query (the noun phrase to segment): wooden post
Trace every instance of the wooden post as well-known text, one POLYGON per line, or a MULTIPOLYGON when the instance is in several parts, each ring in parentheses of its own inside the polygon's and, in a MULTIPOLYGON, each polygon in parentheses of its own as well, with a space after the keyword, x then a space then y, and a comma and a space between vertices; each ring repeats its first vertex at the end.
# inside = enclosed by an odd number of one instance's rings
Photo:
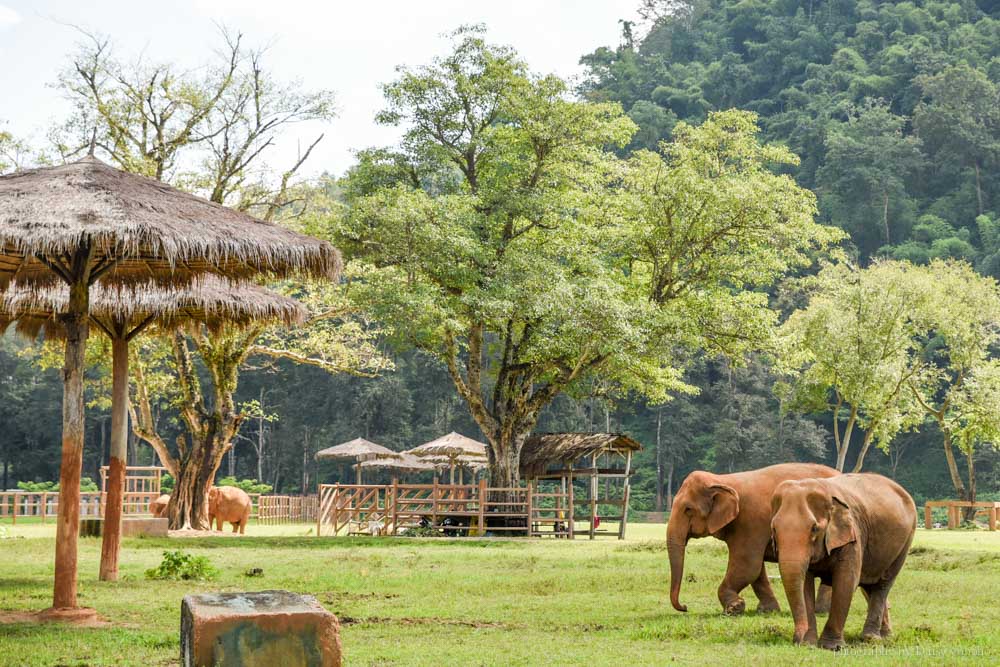
POLYGON ((41 499, 40 517, 43 524, 45 523, 47 504, 47 492, 42 492, 41 499))
POLYGON ((997 528, 997 505, 988 508, 988 526, 990 531, 995 531, 997 528))
POLYGON ((318 488, 318 496, 317 500, 318 504, 316 533, 317 537, 321 536, 322 505, 322 484, 318 488))
POLYGON ((925 506, 924 511, 925 529, 931 530, 933 526, 932 517, 932 507, 929 502, 925 506))
POLYGON ((386 506, 387 514, 391 512, 392 535, 398 535, 398 528, 397 524, 398 518, 398 504, 397 500, 398 496, 398 478, 394 476, 392 479, 391 494, 391 498, 387 497, 386 500, 386 506))
POLYGON ((527 484, 526 493, 526 515, 527 519, 526 523, 527 527, 527 536, 531 538, 533 534, 532 525, 533 499, 533 484, 530 479, 527 484))
POLYGON ((437 479, 435 478, 432 491, 432 526, 437 527, 438 498, 439 492, 437 479))
POLYGON ((568 512, 569 534, 568 538, 572 540, 575 539, 575 508, 574 483, 572 463, 569 463, 568 468, 567 486, 568 490, 568 512))
POLYGON ((623 493, 621 517, 619 531, 619 539, 624 541, 627 523, 630 494, 630 469, 632 452, 628 451, 626 457, 623 486, 623 493))
POLYGON ((112 415, 111 440, 108 482, 108 490, 104 511, 104 520, 99 578, 104 581, 116 581, 118 577, 118 569, 125 484, 128 429, 128 344, 124 331, 120 330, 112 340, 112 415))
POLYGON ((487 490, 485 477, 480 477, 478 484, 478 511, 479 535, 482 536, 486 534, 485 517, 485 507, 487 496, 487 490))
POLYGON ((595 453, 592 457, 591 465, 589 497, 590 501, 590 515, 589 540, 595 539, 596 524, 597 516, 598 479, 596 471, 597 467, 597 457, 595 453))

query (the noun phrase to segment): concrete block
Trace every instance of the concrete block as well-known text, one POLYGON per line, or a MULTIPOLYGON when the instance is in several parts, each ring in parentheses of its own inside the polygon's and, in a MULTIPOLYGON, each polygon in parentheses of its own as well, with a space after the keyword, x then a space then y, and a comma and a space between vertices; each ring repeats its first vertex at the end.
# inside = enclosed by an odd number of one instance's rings
POLYGON ((341 645, 337 618, 321 606, 314 597, 278 590, 240 593, 214 593, 184 596, 181 610, 181 662, 185 667, 218 666, 269 667, 275 665, 286 667, 341 667, 341 645))
MULTIPOLYGON (((122 527, 121 536, 128 537, 146 536, 151 537, 168 537, 168 522, 167 518, 125 517, 122 520, 122 527)), ((104 520, 100 518, 82 518, 80 522, 80 537, 102 537, 104 520)))

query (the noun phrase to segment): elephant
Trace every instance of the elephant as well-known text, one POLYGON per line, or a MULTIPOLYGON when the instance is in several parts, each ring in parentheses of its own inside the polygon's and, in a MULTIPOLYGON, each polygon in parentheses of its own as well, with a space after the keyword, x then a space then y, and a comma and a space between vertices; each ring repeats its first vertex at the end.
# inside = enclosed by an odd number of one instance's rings
POLYGON ((745 608, 745 602, 739 593, 750 584, 759 600, 758 612, 779 611, 779 605, 770 585, 763 561, 775 561, 769 550, 770 538, 770 503, 773 490, 784 480, 836 476, 839 472, 822 464, 786 463, 734 474, 715 474, 704 471, 693 471, 684 481, 674 499, 667 530, 667 544, 671 574, 670 593, 671 605, 680 612, 688 610, 678 599, 683 576, 685 549, 689 538, 702 538, 710 535, 727 543, 729 554, 727 573, 718 589, 718 598, 726 614, 741 614, 745 608))
POLYGON ((168 494, 164 494, 149 503, 149 509, 150 512, 154 518, 162 518, 166 517, 166 512, 171 496, 168 494))
POLYGON ((913 499, 899 484, 881 475, 861 473, 843 475, 835 478, 785 481, 775 489, 772 499, 772 537, 777 554, 782 583, 795 621, 793 640, 798 644, 818 644, 823 648, 838 650, 844 646, 843 631, 855 589, 860 586, 867 599, 868 609, 862 635, 868 641, 887 637, 891 631, 888 594, 904 563, 915 533, 917 514, 913 499), (831 609, 822 634, 818 639, 812 588, 815 577, 832 587, 831 609))
POLYGON ((251 513, 252 503, 249 495, 241 489, 229 486, 211 487, 208 494, 208 503, 209 525, 216 523, 218 532, 222 530, 224 521, 232 523, 234 533, 238 532, 243 535, 251 513))

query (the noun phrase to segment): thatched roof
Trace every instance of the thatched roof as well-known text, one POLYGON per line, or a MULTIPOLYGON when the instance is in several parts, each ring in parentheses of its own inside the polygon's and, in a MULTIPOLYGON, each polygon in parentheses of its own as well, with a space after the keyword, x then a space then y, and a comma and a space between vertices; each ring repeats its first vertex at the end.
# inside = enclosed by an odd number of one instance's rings
POLYGON ((422 457, 421 460, 431 464, 438 469, 445 469, 449 468, 453 465, 463 467, 473 471, 482 470, 488 466, 488 458, 466 456, 448 457, 436 456, 438 457, 422 457))
MULTIPOLYGON (((304 322, 308 313, 298 301, 253 284, 234 284, 211 275, 200 278, 185 288, 173 289, 148 284, 140 286, 97 286, 92 288, 90 318, 101 328, 110 333, 121 328, 128 330, 147 322, 169 327, 193 320, 215 326, 225 323, 246 324, 255 321, 275 321, 290 325, 304 322)), ((44 332, 46 338, 63 336, 64 330, 55 317, 65 310, 69 297, 68 285, 29 289, 15 286, 0 295, 0 331, 16 319, 19 333, 32 337, 44 332)))
POLYGON ((383 446, 361 438, 356 439, 331 447, 321 450, 314 455, 317 460, 328 459, 354 459, 358 460, 381 459, 399 459, 402 455, 383 446))
POLYGON ((454 457, 459 456, 467 456, 477 458, 487 458, 486 445, 455 432, 452 432, 446 435, 409 450, 408 453, 421 457, 436 456, 454 457))
POLYGON ((0 176, 0 290, 12 281, 28 284, 56 282, 55 275, 37 256, 58 256, 76 251, 85 240, 95 244, 97 258, 116 258, 118 263, 101 278, 106 282, 127 283, 152 281, 182 284, 201 273, 216 273, 232 278, 248 278, 262 273, 277 276, 300 272, 333 277, 340 271, 341 257, 332 245, 183 192, 151 178, 123 172, 90 156, 69 164, 21 171, 0 176))
POLYGON ((629 452, 641 451, 642 445, 625 434, 607 433, 545 433, 530 436, 522 448, 521 455, 520 470, 522 476, 529 477, 542 474, 552 465, 568 465, 583 457, 587 457, 594 454, 615 453, 623 454, 629 452))
POLYGON ((363 461, 360 465, 362 469, 366 470, 371 469, 389 469, 401 472, 418 472, 431 471, 435 470, 435 466, 411 455, 403 453, 396 458, 381 458, 363 461))

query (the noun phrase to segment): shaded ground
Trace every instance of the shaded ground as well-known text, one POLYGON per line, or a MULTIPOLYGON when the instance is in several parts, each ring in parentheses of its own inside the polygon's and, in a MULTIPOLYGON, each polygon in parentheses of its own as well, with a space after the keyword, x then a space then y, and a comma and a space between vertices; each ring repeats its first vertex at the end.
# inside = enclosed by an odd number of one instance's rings
MULTIPOLYGON (((113 625, 100 629, 17 623, 0 628, 0 665, 177 665, 180 597, 193 591, 286 589, 311 594, 340 617, 347 665, 529 665, 716 664, 799 665, 1000 664, 1000 611, 995 602, 1000 583, 1000 533, 954 531, 918 532, 913 552, 892 596, 895 637, 875 647, 859 642, 865 604, 858 594, 847 627, 848 651, 839 655, 790 645, 792 622, 788 614, 722 617, 714 594, 725 567, 725 545, 710 539, 691 542, 682 597, 691 611, 680 615, 668 606, 664 526, 635 526, 627 542, 414 539, 410 538, 314 538, 312 525, 251 527, 241 540, 219 533, 197 538, 126 539, 121 561, 122 580, 113 584, 97 581, 100 540, 81 539, 80 603, 95 608, 113 625), (149 581, 143 573, 159 564, 163 551, 177 549, 207 557, 220 572, 214 582, 149 581), (261 568, 261 576, 245 577, 252 568, 261 568)), ((0 540, 0 609, 26 613, 50 604, 54 525, 18 525, 7 533, 25 538, 0 540)))

